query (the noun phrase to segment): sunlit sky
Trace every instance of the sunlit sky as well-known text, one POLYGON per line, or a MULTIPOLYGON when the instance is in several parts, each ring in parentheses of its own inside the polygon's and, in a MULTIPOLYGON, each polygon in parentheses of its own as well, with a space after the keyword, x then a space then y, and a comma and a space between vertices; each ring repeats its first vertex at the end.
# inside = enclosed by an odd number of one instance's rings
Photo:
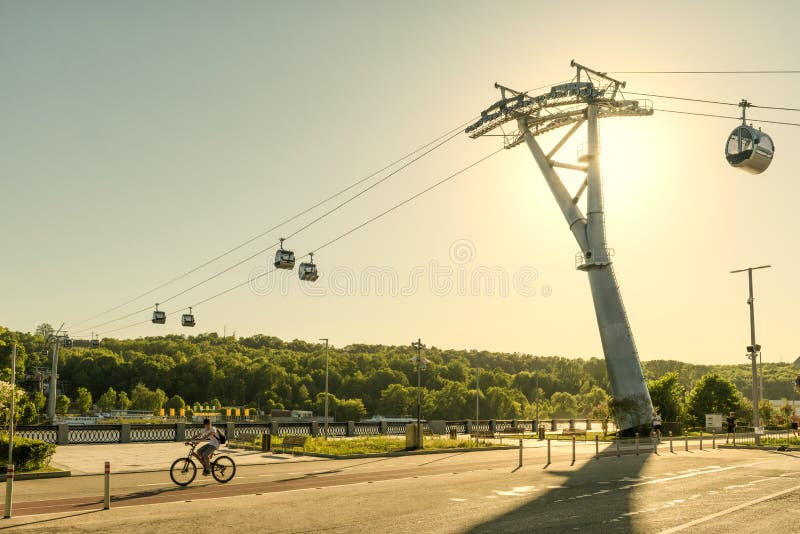
MULTIPOLYGON (((0 116, 3 252, 0 264, 0 325, 29 332, 41 322, 74 324, 124 302, 175 277, 297 213, 473 117, 500 97, 493 82, 524 90, 572 78, 571 58, 603 71, 797 69, 797 2, 772 2, 767 10, 752 9, 752 2, 672 2, 656 8, 640 2, 571 2, 569 9, 553 2, 198 2, 16 2, 0 1, 0 116)), ((90 330, 115 337, 215 331, 313 340, 327 336, 337 347, 355 342, 405 344, 420 336, 428 345, 578 357, 603 356, 586 275, 574 269, 575 242, 526 146, 501 154, 315 254, 322 276, 313 290, 301 288, 295 272, 279 272, 283 289, 243 287, 195 307, 196 329, 182 329, 175 314, 163 325, 144 324, 109 332, 148 319, 150 311, 98 326, 164 300, 288 235, 334 205, 325 205, 199 271, 118 310, 70 328, 74 338, 88 338, 90 330), (504 296, 471 282, 483 267, 507 273, 511 285, 504 296), (366 272, 396 272, 399 288, 380 292, 362 283, 366 272), (513 279, 535 269, 534 296, 515 289, 513 279), (445 273, 437 288, 428 283, 432 271, 445 273)), ((749 340, 746 275, 729 275, 731 269, 769 263, 774 267, 755 274, 757 329, 765 361, 789 361, 800 355, 794 319, 800 292, 796 283, 798 182, 793 147, 800 146, 800 127, 763 124, 776 143, 776 158, 766 173, 754 176, 727 166, 723 144, 738 121, 658 113, 651 117, 607 119, 601 122, 608 242, 616 250, 615 267, 641 358, 743 364, 749 340)), ((499 137, 471 140, 464 134, 287 242, 300 256, 501 146, 499 137)), ((633 91, 737 102, 743 97, 762 105, 796 107, 800 75, 675 75, 619 74, 633 91)), ((272 262, 273 249, 161 306, 172 313, 242 282, 272 262)), ((737 116, 737 108, 656 99, 655 107, 737 116)), ((800 113, 751 110, 751 117, 800 123, 800 113)), ((582 130, 560 156, 572 161, 582 130)), ((574 192, 581 177, 564 171, 565 183, 574 192)), ((549 148, 563 131, 539 138, 549 148)))

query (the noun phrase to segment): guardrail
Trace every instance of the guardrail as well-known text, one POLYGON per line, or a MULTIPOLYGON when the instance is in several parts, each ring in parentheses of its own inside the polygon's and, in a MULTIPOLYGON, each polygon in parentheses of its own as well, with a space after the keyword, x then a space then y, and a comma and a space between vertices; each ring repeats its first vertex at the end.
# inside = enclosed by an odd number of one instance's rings
MULTIPOLYGON (((96 444, 146 442, 181 442, 194 435, 203 427, 199 424, 179 422, 167 424, 70 425, 64 424, 37 426, 20 426, 16 428, 16 435, 61 445, 76 444, 96 444)), ((460 434, 468 434, 475 431, 496 432, 510 428, 520 428, 527 432, 533 432, 541 426, 550 431, 569 429, 602 430, 602 422, 597 420, 578 419, 553 419, 544 421, 526 420, 479 420, 438 421, 438 425, 423 424, 429 430, 433 427, 454 430, 460 434)), ((254 423, 228 422, 216 424, 226 432, 229 439, 248 440, 265 433, 276 436, 305 435, 313 437, 323 435, 324 423, 313 422, 276 422, 254 423)), ((336 422, 328 424, 328 436, 347 437, 381 435, 405 435, 406 423, 393 421, 376 421, 372 422, 336 422)))

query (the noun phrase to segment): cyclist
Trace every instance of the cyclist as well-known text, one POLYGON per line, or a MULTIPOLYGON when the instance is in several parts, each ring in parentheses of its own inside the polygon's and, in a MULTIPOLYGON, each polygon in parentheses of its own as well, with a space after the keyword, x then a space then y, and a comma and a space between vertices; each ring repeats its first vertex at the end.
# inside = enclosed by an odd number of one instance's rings
POLYGON ((203 466, 203 475, 206 476, 210 475, 210 459, 212 455, 220 446, 219 435, 217 429, 211 425, 210 419, 206 418, 203 420, 204 428, 188 442, 185 444, 198 443, 207 439, 209 441, 198 449, 195 453, 200 460, 203 466))

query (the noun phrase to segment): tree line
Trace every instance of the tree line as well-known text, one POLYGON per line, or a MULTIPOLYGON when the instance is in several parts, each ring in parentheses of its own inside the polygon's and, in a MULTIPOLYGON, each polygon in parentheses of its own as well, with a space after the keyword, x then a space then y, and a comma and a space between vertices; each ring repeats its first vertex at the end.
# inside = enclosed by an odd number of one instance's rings
MULTIPOLYGON (((171 335, 133 339, 104 339, 99 349, 76 341, 71 349, 60 348, 59 373, 63 391, 58 408, 60 412, 88 413, 94 410, 179 408, 185 405, 244 406, 266 412, 272 409, 303 409, 322 414, 325 380, 325 346, 300 340, 287 341, 264 335, 236 338, 209 334, 192 336, 171 335)), ((538 408, 539 418, 608 417, 613 405, 604 360, 597 358, 571 358, 430 347, 424 354, 427 363, 422 373, 422 416, 429 419, 464 419, 476 416, 476 376, 479 372, 480 418, 534 418, 538 408)), ((369 415, 399 416, 415 414, 417 401, 417 374, 412 346, 354 344, 342 347, 330 347, 330 410, 337 420, 356 420, 369 415)), ((654 402, 666 420, 683 420, 702 423, 702 411, 717 406, 746 414, 749 388, 748 365, 700 365, 671 360, 642 362, 654 402)), ((18 343, 17 380, 28 392, 28 416, 33 419, 45 409, 37 377, 49 368, 51 355, 43 351, 49 325, 40 325, 33 333, 15 332, 0 328, 0 379, 9 379, 10 343, 18 343)), ((795 372, 790 364, 764 364, 764 397, 792 398, 795 372)))

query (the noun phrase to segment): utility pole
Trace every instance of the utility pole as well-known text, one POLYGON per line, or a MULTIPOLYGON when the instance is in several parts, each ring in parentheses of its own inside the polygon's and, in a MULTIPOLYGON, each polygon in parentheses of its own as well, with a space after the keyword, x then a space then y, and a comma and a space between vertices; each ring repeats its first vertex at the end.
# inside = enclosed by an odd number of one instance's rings
POLYGON ((418 380, 417 389, 418 396, 417 403, 417 411, 416 442, 417 448, 422 448, 422 439, 421 416, 421 372, 423 363, 421 355, 421 351, 424 346, 419 337, 417 341, 412 343, 412 346, 417 349, 417 376, 418 380))
MULTIPOLYGON (((476 419, 475 423, 479 426, 479 395, 480 391, 479 386, 479 376, 480 368, 476 368, 476 419)), ((475 431, 476 435, 476 444, 478 441, 478 428, 477 426, 475 431)))
POLYGON ((533 429, 538 431, 539 421, 539 382, 538 371, 535 378, 535 382, 536 392, 535 399, 536 407, 535 411, 536 427, 537 428, 533 429))
POLYGON ((11 518, 13 486, 15 467, 13 461, 13 449, 15 414, 16 381, 15 380, 17 347, 15 342, 12 347, 11 364, 11 378, 10 376, 11 390, 10 408, 9 419, 9 436, 8 455, 6 475, 6 489, 4 513, 4 518, 11 518))
POLYGON ((325 389, 324 412, 324 439, 328 440, 328 430, 329 390, 329 338, 320 338, 319 340, 325 342, 325 389))
POLYGON ((749 306, 750 320, 750 338, 751 344, 747 347, 748 353, 748 357, 751 361, 752 375, 752 392, 753 414, 753 422, 755 437, 755 444, 760 446, 760 432, 759 401, 760 395, 758 379, 758 373, 757 358, 760 356, 761 346, 756 343, 754 306, 753 285, 753 270, 763 269, 772 267, 769 265, 760 266, 731 271, 731 274, 743 272, 748 272, 748 277, 749 297, 747 302, 749 306))
POLYGON ((48 418, 51 424, 55 424, 56 418, 57 373, 59 352, 59 344, 60 340, 58 336, 54 337, 52 362, 50 378, 50 385, 48 395, 48 418))

